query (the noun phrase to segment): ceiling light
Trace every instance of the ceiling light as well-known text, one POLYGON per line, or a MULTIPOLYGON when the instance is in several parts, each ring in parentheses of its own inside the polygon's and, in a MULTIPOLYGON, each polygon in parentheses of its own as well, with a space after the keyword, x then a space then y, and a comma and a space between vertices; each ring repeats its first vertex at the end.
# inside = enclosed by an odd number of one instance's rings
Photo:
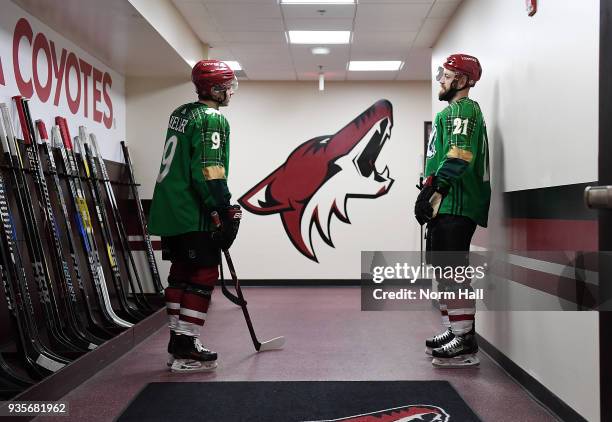
POLYGON ((326 55, 330 54, 330 49, 326 47, 314 47, 316 48, 312 48, 311 51, 313 55, 326 55))
POLYGON ((325 87, 325 80, 323 70, 323 68, 320 64, 319 66, 319 91, 324 91, 325 87))
POLYGON ((403 63, 402 61, 350 61, 348 69, 350 71, 397 71, 402 67, 403 63))
POLYGON ((280 4, 355 4, 355 0, 280 0, 280 4))
POLYGON ((224 62, 233 70, 236 71, 242 70, 242 68, 239 62, 235 61, 231 61, 221 60, 224 62))
POLYGON ((293 44, 346 44, 350 43, 351 31, 288 31, 289 42, 293 44))

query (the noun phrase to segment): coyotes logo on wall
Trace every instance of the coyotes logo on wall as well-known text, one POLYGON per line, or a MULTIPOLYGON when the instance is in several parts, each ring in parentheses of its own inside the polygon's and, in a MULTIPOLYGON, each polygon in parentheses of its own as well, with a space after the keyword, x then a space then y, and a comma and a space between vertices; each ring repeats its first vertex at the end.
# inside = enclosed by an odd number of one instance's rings
POLYGON ((365 414, 343 417, 336 419, 313 421, 308 422, 418 422, 448 422, 451 418, 445 410, 436 406, 424 405, 410 405, 406 406, 383 410, 365 414))
POLYGON ((279 214, 287 235, 297 250, 309 259, 318 262, 312 242, 312 230, 315 226, 321 237, 329 246, 333 247, 330 225, 333 214, 343 222, 350 224, 347 208, 348 198, 377 198, 386 194, 394 182, 386 166, 381 172, 376 167, 376 161, 384 145, 390 137, 393 124, 392 105, 388 100, 379 100, 334 135, 321 136, 308 140, 296 148, 284 163, 240 198, 239 202, 246 210, 259 215, 279 214))

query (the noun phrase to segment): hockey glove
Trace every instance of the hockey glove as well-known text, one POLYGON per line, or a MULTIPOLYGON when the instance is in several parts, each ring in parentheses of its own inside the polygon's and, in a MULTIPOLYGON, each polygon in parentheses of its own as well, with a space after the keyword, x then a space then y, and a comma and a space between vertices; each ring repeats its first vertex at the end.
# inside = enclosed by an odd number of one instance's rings
POLYGON ((218 215, 217 219, 213 218, 213 223, 217 225, 217 230, 212 232, 212 238, 220 249, 229 249, 233 243, 237 235, 242 215, 241 207, 238 205, 232 205, 225 209, 216 211, 218 215))
POLYGON ((422 225, 434 218, 437 214, 442 201, 448 192, 448 188, 440 187, 438 178, 434 175, 430 175, 421 186, 421 191, 418 196, 416 201, 414 210, 415 216, 420 225, 422 225))

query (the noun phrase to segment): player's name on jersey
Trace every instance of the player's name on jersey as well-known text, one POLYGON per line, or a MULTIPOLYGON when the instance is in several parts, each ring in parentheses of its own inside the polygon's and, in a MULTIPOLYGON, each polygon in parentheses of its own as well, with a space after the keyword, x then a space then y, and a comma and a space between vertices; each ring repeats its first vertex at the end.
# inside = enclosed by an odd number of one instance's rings
POLYGON ((479 300, 484 300, 484 292, 482 288, 478 289, 468 289, 470 288, 459 289, 455 291, 447 291, 441 292, 423 288, 415 289, 409 289, 403 288, 399 289, 377 288, 372 291, 373 298, 376 300, 454 300, 462 299, 479 300))
POLYGON ((171 116, 169 120, 169 125, 168 125, 170 129, 183 133, 184 133, 185 129, 186 126, 189 120, 175 116, 171 116))

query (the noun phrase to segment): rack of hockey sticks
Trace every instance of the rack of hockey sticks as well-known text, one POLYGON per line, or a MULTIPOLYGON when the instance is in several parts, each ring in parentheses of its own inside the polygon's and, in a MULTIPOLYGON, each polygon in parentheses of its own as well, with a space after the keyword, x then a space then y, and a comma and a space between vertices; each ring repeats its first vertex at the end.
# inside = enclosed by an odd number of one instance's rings
MULTIPOLYGON (((16 95, 12 114, 8 104, 0 103, 0 149, 3 157, 0 174, 0 268, 5 304, 10 320, 10 335, 16 341, 0 353, 0 398, 8 398, 59 369, 154 312, 157 308, 147 300, 105 163, 94 135, 88 135, 85 127, 79 127, 79 137, 71 138, 66 120, 58 116, 49 136, 43 121, 33 121, 27 99, 16 95), (16 121, 22 136, 17 138, 16 121)), ((158 276, 153 282, 157 289, 158 276)))

